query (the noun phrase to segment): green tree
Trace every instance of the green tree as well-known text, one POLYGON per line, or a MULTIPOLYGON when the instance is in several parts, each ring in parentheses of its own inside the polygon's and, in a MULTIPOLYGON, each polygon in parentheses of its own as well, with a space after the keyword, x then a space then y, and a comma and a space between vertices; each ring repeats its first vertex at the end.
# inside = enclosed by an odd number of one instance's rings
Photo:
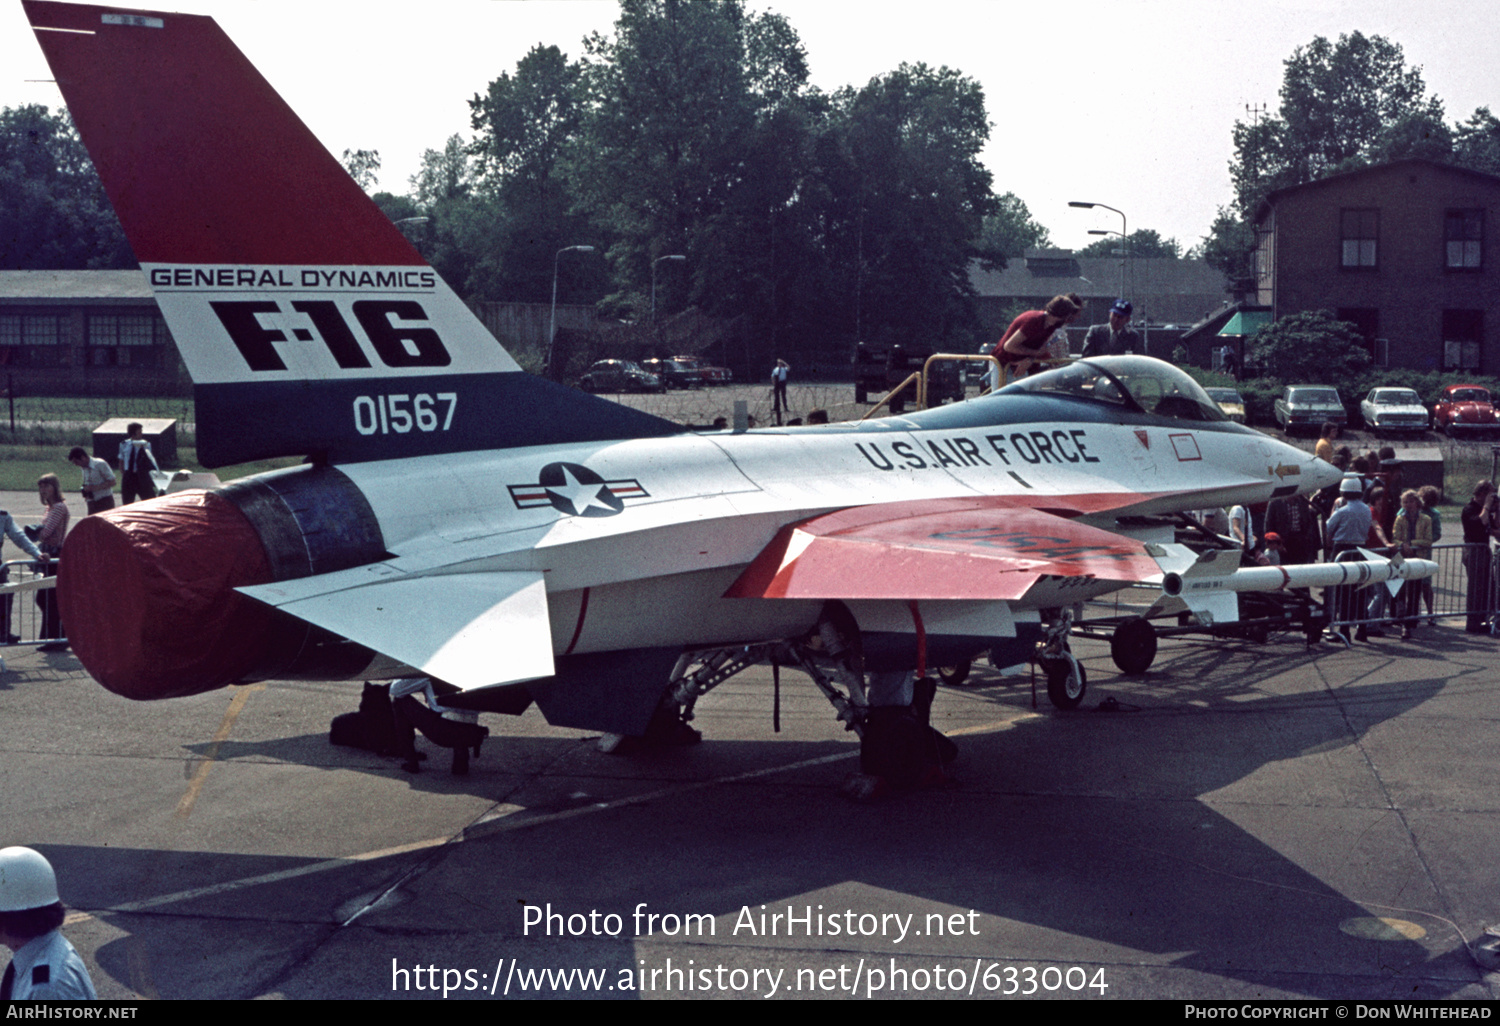
POLYGON ((1455 126, 1453 160, 1462 166, 1500 176, 1500 121, 1490 111, 1488 107, 1479 107, 1469 120, 1455 126))
POLYGON ((473 149, 482 173, 495 192, 529 192, 543 195, 560 187, 554 171, 564 150, 575 138, 580 124, 580 65, 570 62, 558 47, 537 45, 518 62, 514 75, 503 74, 491 82, 485 94, 470 99, 472 125, 477 134, 473 149))
POLYGON ((1321 36, 1295 51, 1285 64, 1278 114, 1258 123, 1235 122, 1236 159, 1231 166, 1240 213, 1248 217, 1267 192, 1363 166, 1373 161, 1411 155, 1401 144, 1428 143, 1434 126, 1443 125, 1442 101, 1427 94, 1420 69, 1406 66, 1401 46, 1384 38, 1354 32, 1333 43, 1321 36))
POLYGON ((1263 327, 1248 340, 1249 362, 1264 368, 1271 376, 1288 381, 1326 382, 1333 384, 1354 380, 1370 366, 1371 358, 1367 342, 1350 323, 1336 320, 1328 311, 1305 311, 1281 318, 1263 327))
POLYGON ((378 173, 381 167, 381 159, 377 150, 354 150, 344 149, 341 162, 345 169, 362 189, 369 193, 378 183, 378 173))
POLYGON ((1023 257, 1027 249, 1048 247, 1051 243, 1048 230, 1033 218, 1025 203, 1013 193, 1008 192, 994 198, 991 212, 985 215, 975 248, 987 270, 1004 268, 1009 258, 1023 257))
POLYGON ((489 201, 490 229, 478 239, 479 248, 471 274, 470 293, 483 298, 538 302, 550 300, 553 268, 557 267, 559 299, 564 303, 596 298, 606 290, 605 265, 597 256, 556 259, 559 249, 587 243, 601 247, 600 236, 578 204, 563 167, 570 148, 577 144, 582 115, 582 69, 554 46, 537 45, 517 64, 514 74, 503 74, 469 102, 476 138, 471 148, 478 166, 477 192, 489 201))
POLYGON ((44 105, 0 109, 0 269, 95 269, 136 267, 136 262, 87 153, 65 113, 52 114, 44 105))
POLYGON ((1220 207, 1208 233, 1188 255, 1201 259, 1220 271, 1231 281, 1243 281, 1253 276, 1252 254, 1256 243, 1256 237, 1252 227, 1231 208, 1220 207))
POLYGON ((474 195, 476 172, 467 146, 460 135, 449 137, 442 150, 425 150, 418 172, 409 178, 410 196, 419 214, 429 219, 409 234, 425 257, 451 287, 467 293, 477 259, 478 241, 486 234, 489 211, 484 201, 474 195))
POLYGON ((1410 157, 1446 159, 1452 148, 1452 133, 1444 126, 1442 101, 1428 94, 1419 68, 1407 66, 1401 46, 1383 37, 1353 32, 1333 42, 1319 35, 1286 60, 1278 112, 1268 118, 1235 122, 1233 132, 1235 156, 1229 167, 1236 200, 1229 218, 1222 208, 1202 246, 1211 263, 1235 277, 1245 277, 1235 271, 1249 264, 1248 249, 1240 256, 1235 248, 1253 240, 1251 226, 1259 203, 1270 192, 1371 164, 1410 157))
POLYGON ((586 40, 583 77, 588 99, 583 130, 569 168, 578 200, 616 241, 609 249, 617 284, 616 306, 638 305, 649 294, 652 262, 664 254, 687 255, 689 273, 666 275, 659 280, 658 305, 669 310, 719 298, 701 275, 710 226, 720 222, 718 251, 725 252, 723 219, 734 195, 754 176, 757 156, 751 148, 760 117, 791 100, 806 78, 805 57, 790 28, 777 14, 748 14, 740 0, 623 0, 613 37, 595 35, 586 40))
POLYGON ((829 122, 828 154, 819 158, 831 197, 827 257, 834 270, 833 289, 847 315, 843 335, 870 341, 969 342, 973 326, 972 291, 967 271, 985 216, 992 212, 991 175, 977 159, 990 131, 981 86, 956 70, 908 64, 873 80, 857 92, 846 90, 837 95, 829 122))
MULTIPOLYGON (((1128 235, 1128 244, 1123 247, 1130 257, 1149 258, 1181 258, 1182 248, 1177 239, 1163 239, 1155 230, 1141 229, 1128 235)), ((1122 248, 1122 240, 1117 236, 1112 235, 1103 237, 1078 252, 1078 256, 1096 257, 1116 255, 1122 248)))

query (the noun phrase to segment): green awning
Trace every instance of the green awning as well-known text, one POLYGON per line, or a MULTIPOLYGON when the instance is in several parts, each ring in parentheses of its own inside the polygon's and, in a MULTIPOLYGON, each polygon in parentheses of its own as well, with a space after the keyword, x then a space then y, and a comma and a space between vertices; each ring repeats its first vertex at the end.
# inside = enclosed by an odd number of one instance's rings
POLYGON ((1248 336, 1253 334, 1265 325, 1271 322, 1273 318, 1271 311, 1240 311, 1235 313, 1218 334, 1222 336, 1248 336))

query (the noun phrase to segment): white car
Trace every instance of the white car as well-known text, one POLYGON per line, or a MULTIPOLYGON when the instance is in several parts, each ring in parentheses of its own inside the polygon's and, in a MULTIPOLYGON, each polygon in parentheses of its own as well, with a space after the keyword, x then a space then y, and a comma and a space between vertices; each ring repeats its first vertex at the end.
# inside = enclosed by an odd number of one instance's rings
POLYGON ((1419 396, 1413 389, 1396 387, 1374 388, 1360 404, 1361 418, 1366 427, 1375 433, 1400 431, 1421 432, 1428 428, 1430 416, 1419 396))

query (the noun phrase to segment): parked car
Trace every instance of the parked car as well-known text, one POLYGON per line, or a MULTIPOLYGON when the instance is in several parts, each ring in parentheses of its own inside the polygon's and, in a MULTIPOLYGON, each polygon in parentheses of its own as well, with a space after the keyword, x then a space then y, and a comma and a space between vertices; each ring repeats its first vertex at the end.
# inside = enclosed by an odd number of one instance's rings
POLYGON ((1458 384, 1445 387, 1433 408, 1430 419, 1433 430, 1442 430, 1450 437, 1465 434, 1477 434, 1500 431, 1500 419, 1492 403, 1492 398, 1486 387, 1470 384, 1458 384))
POLYGON ((1282 396, 1275 401, 1273 412, 1277 422, 1289 436, 1299 429, 1309 429, 1316 432, 1324 422, 1332 422, 1342 427, 1347 425, 1347 413, 1336 388, 1319 385, 1288 385, 1282 396))
POLYGON ((675 388, 686 389, 701 387, 704 383, 702 371, 675 359, 650 359, 642 362, 642 368, 648 373, 656 375, 667 389, 675 388))
POLYGON ((594 363, 580 380, 580 387, 589 392, 664 392, 665 387, 656 375, 648 373, 632 361, 618 360, 602 360, 594 363))
POLYGON ((1209 387, 1205 389, 1210 398, 1214 400, 1229 420, 1242 424, 1246 423, 1245 404, 1244 399, 1236 389, 1224 387, 1209 387))
POLYGON ((711 386, 726 385, 730 384, 733 379, 732 371, 728 368, 711 365, 697 356, 679 355, 671 358, 685 366, 698 371, 704 384, 711 386))
POLYGON ((1429 426, 1429 415, 1419 396, 1413 389, 1397 387, 1374 388, 1360 404, 1361 419, 1366 427, 1375 432, 1424 432, 1429 426))

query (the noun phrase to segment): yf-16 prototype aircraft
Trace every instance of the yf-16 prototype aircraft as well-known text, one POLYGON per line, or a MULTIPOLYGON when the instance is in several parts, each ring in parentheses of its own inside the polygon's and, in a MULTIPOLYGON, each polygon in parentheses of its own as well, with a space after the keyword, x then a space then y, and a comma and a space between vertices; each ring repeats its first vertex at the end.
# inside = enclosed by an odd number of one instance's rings
MULTIPOLYGON (((551 723, 632 735, 663 714, 689 716, 694 697, 773 645, 812 674, 852 726, 860 723, 864 671, 918 669, 994 649, 1024 661, 1046 631, 1057 641, 1071 605, 1164 573, 1148 546, 1115 528, 1116 518, 1270 499, 1329 485, 1338 472, 1304 452, 1229 421, 1187 374, 1144 356, 1081 361, 972 401, 860 424, 706 434, 524 373, 209 18, 24 0, 25 9, 195 384, 198 453, 207 466, 302 454, 306 465, 86 517, 68 539, 58 583, 62 613, 78 658, 107 689, 137 699, 181 696, 255 679, 431 677, 456 708, 520 711, 534 700, 551 723), (819 677, 818 661, 855 646, 861 659, 819 677)), ((1048 672, 1060 705, 1081 699, 1083 678, 1061 643, 1048 672)))

